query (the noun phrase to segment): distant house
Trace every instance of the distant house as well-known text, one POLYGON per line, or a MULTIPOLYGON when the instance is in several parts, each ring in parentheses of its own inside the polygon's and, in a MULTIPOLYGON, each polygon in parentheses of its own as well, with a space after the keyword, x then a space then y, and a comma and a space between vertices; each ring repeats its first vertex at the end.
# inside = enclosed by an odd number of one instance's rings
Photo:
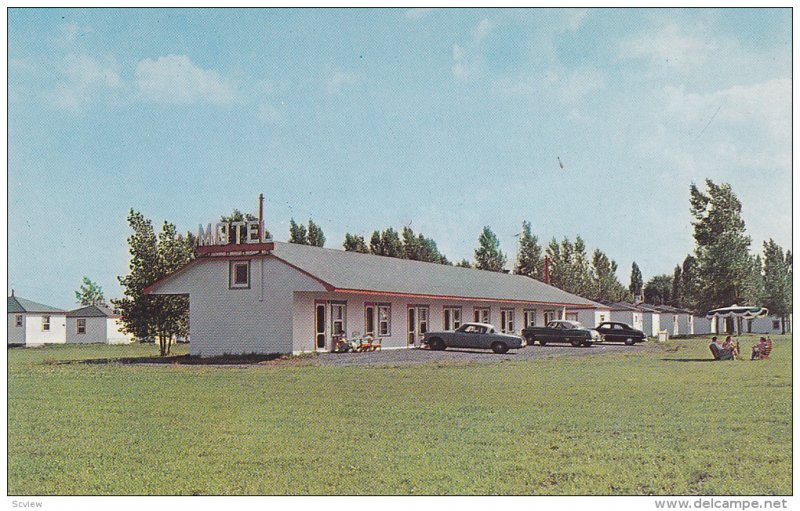
POLYGON ((7 345, 15 345, 36 346, 45 344, 66 343, 66 312, 60 309, 15 296, 12 289, 12 294, 7 299, 8 330, 7 345))
MULTIPOLYGON (((777 316, 764 316, 766 317, 756 318, 749 320, 745 320, 745 331, 750 333, 767 334, 781 334, 783 331, 781 324, 781 318, 777 316)), ((788 333, 792 332, 792 314, 789 314, 786 321, 785 331, 788 333)))
POLYGON ((670 336, 685 335, 694 335, 694 317, 691 312, 686 310, 677 308, 667 305, 654 305, 653 307, 660 311, 661 315, 661 328, 668 331, 670 336))
POLYGON ((642 311, 642 321, 643 327, 642 329, 647 336, 657 337, 661 327, 661 311, 652 305, 642 303, 637 305, 638 310, 642 311))
POLYGON ((66 331, 66 342, 80 344, 96 343, 117 344, 126 344, 133 341, 133 336, 122 332, 122 324, 119 316, 110 309, 99 305, 89 305, 66 313, 67 326, 66 331))
POLYGON ((644 313, 639 306, 623 302, 618 302, 609 304, 612 320, 628 324, 634 328, 642 331, 648 336, 652 334, 644 329, 644 313))

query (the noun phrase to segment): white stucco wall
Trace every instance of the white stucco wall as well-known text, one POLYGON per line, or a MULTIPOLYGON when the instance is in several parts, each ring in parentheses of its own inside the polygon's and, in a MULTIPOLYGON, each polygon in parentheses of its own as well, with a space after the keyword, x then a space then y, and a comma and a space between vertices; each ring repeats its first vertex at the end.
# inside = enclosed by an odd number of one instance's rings
POLYGON ((65 319, 67 320, 66 334, 66 342, 70 344, 81 344, 106 343, 106 317, 89 317, 85 318, 69 317, 65 319), (77 334, 77 328, 78 319, 84 319, 86 323, 86 329, 84 334, 77 334))
MULTIPOLYGON (((780 318, 776 316, 768 316, 761 318, 756 318, 752 320, 751 329, 752 333, 781 334, 780 318), (773 321, 778 321, 777 329, 773 326, 773 321)), ((788 316, 786 323, 786 331, 791 333, 791 315, 788 316)), ((744 328, 746 331, 746 324, 744 328)))
POLYGON ((23 318, 21 327, 16 326, 16 319, 17 313, 8 313, 8 331, 7 344, 25 344, 25 340, 26 322, 24 318, 24 314, 20 314, 23 318))
POLYGON ((643 326, 642 331, 647 335, 653 337, 657 337, 660 329, 661 331, 661 315, 658 313, 646 312, 642 313, 643 326))
POLYGON ((292 312, 294 291, 324 291, 324 287, 319 282, 270 256, 266 257, 242 257, 235 260, 250 260, 250 287, 246 289, 229 289, 229 260, 206 258, 161 284, 154 292, 164 294, 188 294, 190 303, 190 354, 198 356, 214 356, 226 354, 269 353, 291 353, 293 345, 292 341, 293 317, 292 312), (264 270, 262 281, 262 262, 264 270))
POLYGON ((66 342, 66 318, 65 314, 52 314, 26 313, 24 318, 25 322, 25 344, 29 346, 33 345, 52 344, 62 344, 66 342), (44 316, 50 316, 50 330, 46 331, 42 330, 42 322, 44 316))
POLYGON ((132 334, 124 333, 123 330, 123 324, 119 318, 109 317, 111 318, 106 318, 106 334, 107 338, 106 341, 110 344, 127 344, 133 342, 134 338, 132 334))
POLYGON ((647 335, 650 335, 649 331, 645 330, 644 315, 642 312, 630 311, 615 311, 610 312, 612 317, 611 321, 615 321, 625 323, 636 329, 641 330, 647 335))
MULTIPOLYGON (((514 322, 513 333, 519 334, 524 326, 524 310, 535 310, 536 326, 544 325, 544 310, 552 310, 559 314, 563 308, 550 305, 476 301, 468 300, 436 299, 353 293, 317 293, 297 292, 294 299, 293 333, 293 351, 297 353, 315 351, 315 303, 323 301, 326 305, 326 315, 330 316, 330 302, 347 302, 347 316, 346 333, 349 339, 355 332, 362 336, 365 331, 365 304, 389 303, 391 307, 391 336, 380 336, 382 348, 408 348, 408 310, 410 306, 427 306, 429 312, 428 323, 428 331, 440 331, 444 329, 444 307, 461 307, 461 323, 474 321, 474 309, 479 308, 490 308, 490 323, 501 330, 501 310, 513 310, 514 322)), ((589 319, 588 324, 594 325, 596 315, 594 310, 580 311, 581 316, 589 319)), ((328 321, 326 340, 326 350, 331 348, 331 329, 328 321)))

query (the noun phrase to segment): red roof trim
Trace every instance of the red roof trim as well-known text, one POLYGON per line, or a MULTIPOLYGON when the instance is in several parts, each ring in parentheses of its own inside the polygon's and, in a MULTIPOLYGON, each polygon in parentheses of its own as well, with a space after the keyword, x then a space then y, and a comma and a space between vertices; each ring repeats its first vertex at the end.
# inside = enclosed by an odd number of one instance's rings
POLYGON ((367 294, 386 296, 412 297, 434 299, 485 302, 494 302, 558 306, 582 309, 598 309, 598 307, 586 304, 577 304, 548 302, 529 300, 524 300, 472 297, 464 297, 448 295, 438 295, 411 293, 391 292, 357 289, 335 288, 334 292, 367 294))

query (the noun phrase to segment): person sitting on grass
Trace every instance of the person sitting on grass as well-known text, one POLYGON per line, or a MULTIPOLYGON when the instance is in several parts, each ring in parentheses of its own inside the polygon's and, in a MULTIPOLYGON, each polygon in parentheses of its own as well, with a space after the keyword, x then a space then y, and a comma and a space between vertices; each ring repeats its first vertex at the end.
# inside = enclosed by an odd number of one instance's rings
POLYGON ((752 346, 751 360, 756 360, 760 359, 765 355, 769 355, 768 345, 771 350, 770 342, 764 337, 761 337, 758 343, 752 346))
POLYGON ((734 358, 739 358, 739 348, 738 341, 736 342, 733 341, 731 336, 727 336, 725 340, 722 345, 722 348, 726 350, 730 350, 734 358))
POLYGON ((731 346, 727 347, 727 348, 720 344, 716 336, 713 336, 709 347, 715 360, 733 360, 733 349, 731 346))

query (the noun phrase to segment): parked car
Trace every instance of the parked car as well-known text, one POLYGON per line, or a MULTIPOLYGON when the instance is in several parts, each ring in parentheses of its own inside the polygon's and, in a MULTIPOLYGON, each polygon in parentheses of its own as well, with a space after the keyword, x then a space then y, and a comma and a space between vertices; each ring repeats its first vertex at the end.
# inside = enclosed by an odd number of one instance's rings
POLYGON ((518 336, 500 333, 493 325, 481 323, 465 323, 454 331, 430 332, 425 333, 421 342, 421 346, 436 350, 443 350, 449 347, 454 348, 468 348, 491 349, 496 353, 505 353, 510 349, 523 348, 526 344, 524 339, 518 336))
POLYGON ((546 327, 527 327, 522 330, 522 336, 527 342, 529 346, 536 342, 543 346, 549 343, 568 343, 575 347, 583 346, 587 347, 593 344, 602 342, 602 338, 600 334, 597 330, 586 328, 580 323, 576 321, 564 320, 554 320, 548 323, 546 327))
POLYGON ((643 331, 634 328, 626 323, 616 322, 602 322, 595 328, 603 337, 605 342, 623 342, 629 346, 639 342, 643 342, 647 339, 643 331))

